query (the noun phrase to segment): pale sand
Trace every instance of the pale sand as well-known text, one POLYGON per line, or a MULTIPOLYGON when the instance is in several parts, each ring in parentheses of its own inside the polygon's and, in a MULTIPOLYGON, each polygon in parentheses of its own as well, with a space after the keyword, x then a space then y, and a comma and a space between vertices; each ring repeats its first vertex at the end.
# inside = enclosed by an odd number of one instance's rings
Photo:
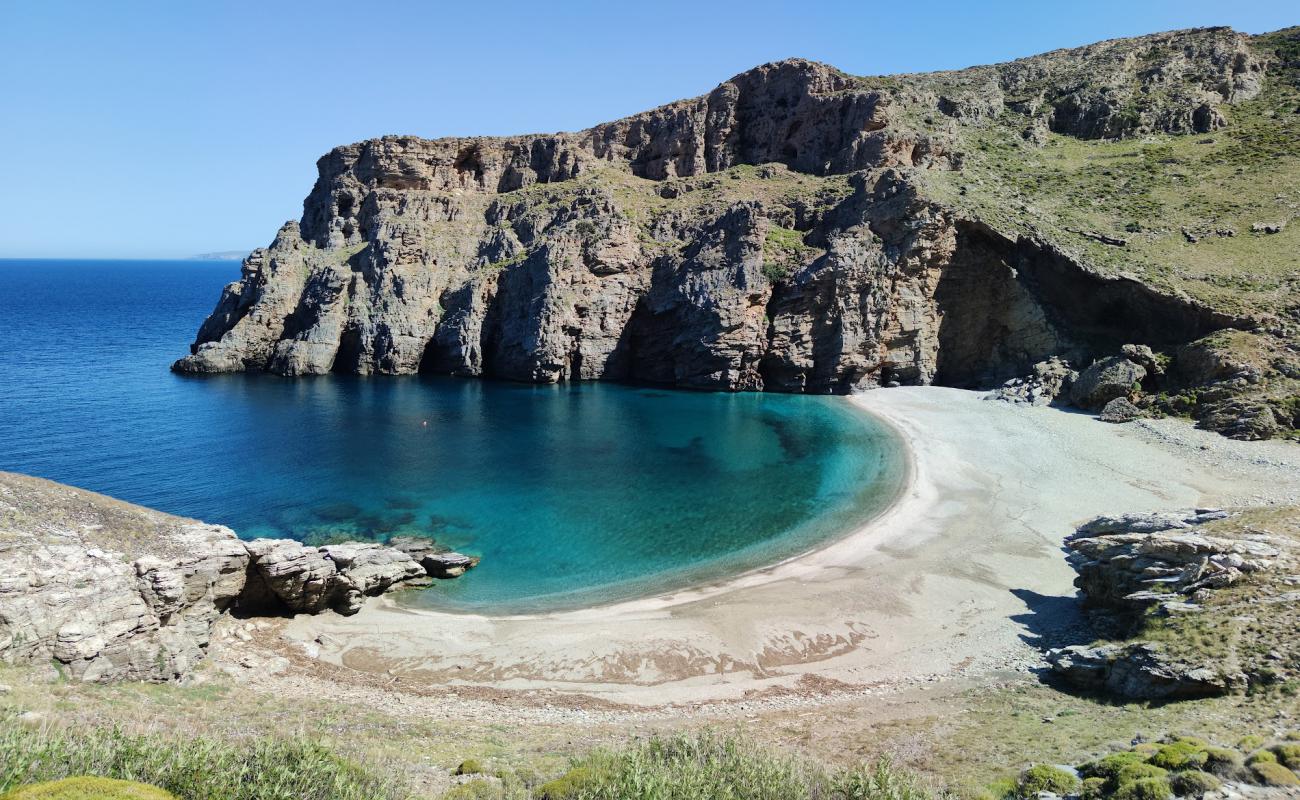
POLYGON ((412 687, 454 685, 495 690, 577 694, 615 703, 647 706, 692 705, 767 694, 872 691, 936 680, 1004 675, 1037 664, 1036 644, 1067 641, 1078 630, 1071 571, 1062 557, 1061 542, 1076 524, 1096 514, 1214 505, 1300 502, 1300 448, 1290 443, 1235 443, 1173 419, 1117 426, 1056 409, 1017 407, 959 390, 920 387, 873 391, 850 400, 896 427, 911 447, 911 481, 894 506, 862 529, 813 553, 712 586, 587 610, 523 617, 497 618, 407 610, 387 599, 375 601, 356 617, 302 616, 286 623, 280 633, 324 661, 412 687))

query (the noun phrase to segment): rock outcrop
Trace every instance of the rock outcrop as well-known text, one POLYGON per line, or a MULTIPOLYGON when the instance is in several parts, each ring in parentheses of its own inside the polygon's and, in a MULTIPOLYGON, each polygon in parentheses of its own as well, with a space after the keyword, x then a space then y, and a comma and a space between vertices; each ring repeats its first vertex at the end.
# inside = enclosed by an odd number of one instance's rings
POLYGON ((1227 513, 1213 509, 1201 509, 1187 512, 1132 514, 1116 517, 1102 516, 1084 524, 1067 540, 1068 560, 1078 574, 1075 582, 1087 604, 1137 612, 1154 603, 1180 601, 1200 590, 1222 588, 1239 580, 1245 574, 1270 568, 1281 553, 1275 545, 1248 538, 1216 536, 1198 529, 1207 522, 1227 518, 1227 513))
POLYGON ((1160 647, 1154 644, 1144 642, 1126 645, 1073 646, 1051 650, 1046 659, 1055 672, 1076 687, 1129 699, 1148 700, 1174 700, 1216 695, 1247 686, 1244 676, 1225 676, 1218 670, 1201 665, 1189 664, 1168 658, 1160 647))
MULTIPOLYGON (((962 72, 879 79, 851 77, 823 64, 794 60, 765 65, 728 80, 709 94, 575 133, 435 140, 391 136, 337 148, 323 157, 301 219, 283 226, 271 246, 251 253, 175 369, 184 372, 268 371, 281 374, 433 372, 543 382, 602 379, 659 383, 700 389, 835 392, 898 384, 997 385, 1053 357, 1085 365, 1130 341, 1157 346, 1179 345, 1243 320, 1131 278, 1102 274, 1046 237, 1004 235, 977 217, 932 199, 925 175, 962 169, 962 131, 1008 115, 1023 117, 1029 128, 1087 138, 1212 130, 1225 124, 1220 108, 1258 93, 1266 67, 1241 33, 1208 28, 1110 42, 962 72)), ((1050 401, 1061 389, 1030 390, 1029 402, 1050 401)))
POLYGON ((0 662, 28 664, 52 663, 70 677, 87 681, 141 680, 164 681, 186 677, 204 658, 213 624, 226 610, 316 613, 330 608, 343 614, 356 613, 364 597, 442 577, 455 577, 476 561, 460 556, 466 563, 431 552, 436 567, 428 569, 399 549, 364 542, 315 548, 284 540, 241 541, 230 529, 164 514, 40 479, 0 472, 0 662))
MULTIPOLYGON (((1292 623, 1272 612, 1269 626, 1261 626, 1250 612, 1262 605, 1293 602, 1296 593, 1287 589, 1294 579, 1286 571, 1294 562, 1294 540, 1288 536, 1267 532, 1215 508, 1099 517, 1079 527, 1066 544, 1084 605, 1117 640, 1108 644, 1067 646, 1049 651, 1046 657, 1056 675, 1078 687, 1129 699, 1168 700, 1225 693, 1275 679, 1277 668, 1288 664, 1292 623), (1216 630, 1217 641, 1206 646, 1197 631, 1216 630), (1255 663, 1263 652, 1269 665, 1255 663), (1252 585, 1235 593, 1248 580, 1252 585)), ((1293 526, 1298 517, 1284 514, 1287 525, 1293 526)))
POLYGON ((348 616, 359 611, 365 597, 380 595, 397 585, 427 580, 430 573, 403 551, 375 543, 356 543, 311 547, 293 540, 261 540, 246 542, 252 568, 249 583, 240 602, 241 608, 250 609, 281 606, 291 612, 315 614, 328 609, 348 616))

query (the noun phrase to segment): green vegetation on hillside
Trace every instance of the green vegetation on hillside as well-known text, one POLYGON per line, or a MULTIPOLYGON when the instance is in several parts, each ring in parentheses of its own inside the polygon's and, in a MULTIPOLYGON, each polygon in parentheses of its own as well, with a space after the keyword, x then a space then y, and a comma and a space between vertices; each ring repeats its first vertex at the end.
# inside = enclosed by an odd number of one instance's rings
POLYGON ((1300 320, 1300 223, 1291 224, 1300 214, 1300 62, 1295 28, 1254 39, 1255 49, 1273 63, 1263 90, 1255 99, 1221 107, 1229 125, 1209 134, 1153 135, 1115 140, 1083 139, 1047 132, 1041 146, 1023 133, 1028 118, 1011 110, 985 120, 965 122, 955 131, 966 158, 960 171, 929 171, 925 176, 937 196, 1009 234, 1047 237, 1103 271, 1133 274, 1158 287, 1182 292, 1227 311, 1246 314, 1264 312, 1300 320), (1119 246, 1104 243, 1084 234, 1099 234, 1126 243, 1119 246), (1253 229, 1256 225, 1281 227, 1275 234, 1253 229))
POLYGON ((0 793, 36 783, 72 777, 95 776, 148 783, 188 800, 298 800, 309 797, 336 800, 396 800, 402 796, 383 777, 337 756, 316 742, 289 738, 267 737, 244 741, 221 740, 205 736, 172 736, 157 734, 130 734, 117 727, 62 727, 29 723, 8 711, 0 711, 0 793))

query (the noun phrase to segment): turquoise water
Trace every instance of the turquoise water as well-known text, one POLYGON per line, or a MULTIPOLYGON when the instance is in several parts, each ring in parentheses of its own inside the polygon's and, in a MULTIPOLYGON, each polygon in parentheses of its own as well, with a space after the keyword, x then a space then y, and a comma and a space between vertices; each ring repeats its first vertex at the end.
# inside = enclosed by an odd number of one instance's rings
POLYGON ((319 542, 417 533, 484 560, 463 578, 402 596, 405 602, 444 609, 499 613, 574 607, 663 591, 769 564, 811 548, 863 521, 890 501, 900 481, 901 459, 892 436, 840 398, 758 394, 704 394, 602 384, 540 386, 420 376, 362 378, 339 376, 294 380, 262 375, 183 377, 169 372, 225 283, 237 275, 236 263, 0 261, 0 468, 55 479, 174 513, 229 525, 243 537, 290 537, 319 542))

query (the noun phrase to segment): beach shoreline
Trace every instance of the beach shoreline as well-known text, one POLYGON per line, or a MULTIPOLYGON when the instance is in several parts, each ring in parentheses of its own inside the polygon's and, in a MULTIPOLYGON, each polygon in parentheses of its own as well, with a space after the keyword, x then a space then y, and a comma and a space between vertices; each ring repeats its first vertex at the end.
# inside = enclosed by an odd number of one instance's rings
POLYGON ((1061 541, 1080 522, 1097 514, 1217 505, 1300 503, 1300 449, 1289 443, 1242 443, 1194 429, 1183 420, 1155 420, 1114 427, 1083 414, 1002 403, 976 392, 930 387, 907 387, 863 393, 848 400, 893 428, 907 445, 908 472, 901 496, 867 524, 847 535, 793 559, 692 589, 577 610, 503 617, 409 609, 377 598, 357 617, 301 616, 280 623, 260 643, 295 666, 276 674, 244 668, 244 679, 283 692, 317 681, 363 684, 379 676, 416 694, 432 692, 480 699, 439 698, 440 711, 461 702, 554 702, 559 697, 582 698, 594 706, 629 709, 711 706, 757 698, 876 693, 944 681, 971 682, 1027 674, 1038 667, 1040 647, 1069 642, 1081 632, 1071 572, 1060 551, 1061 541))

